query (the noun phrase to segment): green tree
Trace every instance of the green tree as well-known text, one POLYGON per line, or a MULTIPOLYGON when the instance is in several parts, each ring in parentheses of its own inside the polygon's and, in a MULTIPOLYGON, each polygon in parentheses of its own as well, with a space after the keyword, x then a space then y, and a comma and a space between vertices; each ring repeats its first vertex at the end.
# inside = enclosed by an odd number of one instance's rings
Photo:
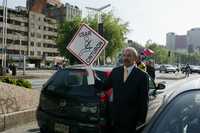
POLYGON ((82 22, 81 18, 78 17, 76 18, 72 21, 66 21, 62 23, 59 24, 58 33, 57 43, 59 52, 60 52, 60 55, 65 57, 65 58, 69 59, 70 63, 70 64, 74 64, 75 62, 79 62, 66 48, 67 46, 70 42, 73 37, 83 21, 82 22))
POLYGON ((112 58, 112 57, 116 56, 116 55, 121 49, 125 47, 125 44, 126 34, 128 31, 128 23, 122 23, 120 19, 115 17, 114 17, 112 13, 108 13, 110 14, 104 14, 104 36, 109 43, 108 44, 106 48, 106 57, 108 57, 108 56, 112 58))
POLYGON ((164 64, 169 62, 168 53, 169 50, 162 46, 155 43, 150 44, 146 45, 146 47, 154 51, 155 54, 154 55, 155 62, 160 64, 164 64))
MULTIPOLYGON (((104 37, 108 42, 108 44, 106 48, 106 57, 111 57, 111 59, 116 56, 116 55, 125 45, 126 34, 128 31, 128 23, 122 23, 120 19, 115 17, 114 17, 112 13, 107 13, 109 14, 103 14, 104 22, 103 20, 104 26, 104 37)), ((86 23, 95 30, 97 31, 98 27, 98 24, 97 17, 93 17, 95 18, 85 18, 83 19, 79 18, 75 18, 75 19, 71 21, 67 21, 59 25, 58 35, 57 42, 58 46, 58 50, 60 51, 61 56, 63 56, 70 60, 70 64, 75 64, 73 63, 78 62, 76 58, 68 51, 66 50, 66 46, 67 46, 82 23, 86 23)))

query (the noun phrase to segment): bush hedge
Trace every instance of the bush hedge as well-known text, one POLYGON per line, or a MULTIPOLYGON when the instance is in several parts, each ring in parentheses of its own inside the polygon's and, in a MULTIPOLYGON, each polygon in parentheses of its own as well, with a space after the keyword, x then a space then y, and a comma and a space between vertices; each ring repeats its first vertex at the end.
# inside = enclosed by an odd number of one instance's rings
POLYGON ((13 79, 9 77, 5 77, 1 79, 1 81, 6 83, 15 85, 27 88, 31 89, 32 87, 32 85, 28 80, 20 79, 15 80, 17 79, 13 79))

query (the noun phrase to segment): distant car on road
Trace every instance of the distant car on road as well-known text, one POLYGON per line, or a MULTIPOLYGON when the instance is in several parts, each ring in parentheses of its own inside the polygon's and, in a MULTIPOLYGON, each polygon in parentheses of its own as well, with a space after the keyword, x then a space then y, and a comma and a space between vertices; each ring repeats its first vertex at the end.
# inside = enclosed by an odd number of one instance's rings
POLYGON ((160 65, 159 64, 155 64, 154 67, 156 71, 159 71, 160 67, 160 65))
POLYGON ((159 109, 153 115, 150 120, 138 128, 138 132, 136 133, 195 133, 200 132, 200 83, 200 79, 196 79, 192 81, 184 84, 178 88, 171 90, 173 91, 165 92, 160 100, 160 101, 164 101, 160 104, 155 103, 155 106, 159 106, 159 109))
MULTIPOLYGON (((193 65, 189 65, 190 67, 190 73, 200 73, 200 66, 193 65)), ((186 66, 182 66, 181 69, 181 70, 183 74, 186 70, 186 66)))
POLYGON ((167 64, 168 65, 161 65, 159 69, 160 74, 161 73, 163 72, 167 73, 171 72, 175 73, 177 71, 175 67, 171 65, 167 64))
MULTIPOLYGON (((65 133, 83 133, 108 133, 110 129, 110 125, 109 110, 109 103, 112 102, 112 91, 104 92, 98 91, 95 87, 95 80, 103 80, 108 77, 113 68, 109 67, 92 67, 92 68, 80 65, 76 66, 72 66, 62 69, 58 71, 44 84, 41 92, 39 105, 37 111, 37 119, 40 130, 41 133, 52 133, 56 132, 65 133)), ((156 90, 163 89, 165 88, 165 85, 161 84, 156 85, 153 80, 149 79, 149 95, 155 98, 156 90)))
POLYGON ((200 73, 200 66, 192 65, 190 65, 190 69, 191 73, 200 73))

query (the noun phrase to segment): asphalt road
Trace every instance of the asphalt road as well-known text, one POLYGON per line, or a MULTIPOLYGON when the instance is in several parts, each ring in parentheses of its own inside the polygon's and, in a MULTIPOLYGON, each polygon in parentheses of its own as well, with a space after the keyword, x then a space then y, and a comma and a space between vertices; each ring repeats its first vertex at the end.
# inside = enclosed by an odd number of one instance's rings
MULTIPOLYGON (((1 133, 40 133, 39 130, 38 125, 37 127, 37 122, 34 122, 30 123, 16 127, 3 132, 1 133)), ((166 89, 162 90, 164 91, 167 91, 172 89, 176 89, 179 85, 185 82, 189 82, 187 81, 192 80, 198 77, 200 78, 200 75, 198 74, 193 74, 188 78, 187 78, 180 80, 157 80, 158 82, 165 81, 166 83, 166 87, 167 85, 166 89)), ((155 99, 152 103, 158 103, 159 105, 160 101, 159 99, 155 99)), ((155 109, 154 106, 150 106, 150 110, 154 110, 155 109)), ((43 81, 39 79, 40 81, 38 82, 42 83, 43 81)), ((33 81, 36 82, 36 81, 37 80, 33 81)))

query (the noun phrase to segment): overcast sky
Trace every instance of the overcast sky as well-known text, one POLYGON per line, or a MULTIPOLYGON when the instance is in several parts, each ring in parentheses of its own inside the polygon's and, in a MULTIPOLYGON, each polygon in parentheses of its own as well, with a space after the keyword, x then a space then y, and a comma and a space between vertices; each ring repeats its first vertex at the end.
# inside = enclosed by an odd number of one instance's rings
MULTIPOLYGON (((128 34, 128 38, 143 44, 150 39, 154 42, 165 45, 166 39, 166 32, 174 32, 180 35, 185 34, 190 29, 196 27, 200 27, 200 19, 199 15, 200 11, 200 0, 60 0, 64 3, 67 2, 73 5, 78 5, 83 11, 85 15, 86 13, 85 6, 98 8, 107 4, 111 4, 112 6, 106 10, 113 10, 115 16, 120 17, 124 22, 128 22, 130 23, 129 27, 132 31, 128 34)), ((16 6, 21 5, 25 6, 26 0, 8 0, 8 6, 13 8, 16 6)), ((1 5, 3 0, 0 0, 1 5)))

